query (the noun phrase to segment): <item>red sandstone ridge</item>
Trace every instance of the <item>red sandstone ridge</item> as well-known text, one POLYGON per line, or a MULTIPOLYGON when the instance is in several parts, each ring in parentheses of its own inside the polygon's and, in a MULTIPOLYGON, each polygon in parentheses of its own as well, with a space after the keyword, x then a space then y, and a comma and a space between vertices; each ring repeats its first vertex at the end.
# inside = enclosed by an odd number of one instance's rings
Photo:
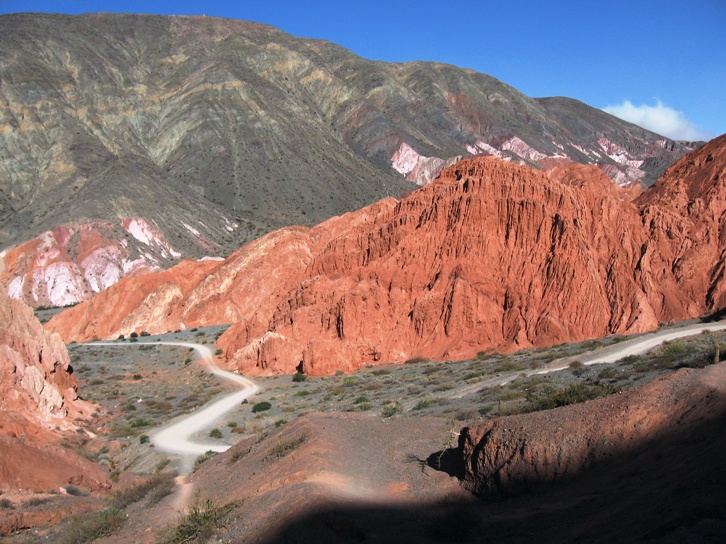
POLYGON ((726 150, 726 137, 722 137, 678 162, 658 184, 634 201, 596 168, 573 164, 542 172, 486 157, 469 158, 444 171, 439 179, 396 204, 391 199, 328 221, 312 229, 286 228, 240 249, 223 263, 196 265, 155 275, 122 281, 92 301, 58 315, 48 325, 69 340, 109 337, 132 330, 156 331, 216 323, 235 323, 219 340, 230 363, 244 373, 264 374, 302 370, 313 375, 420 356, 451 358, 468 357, 487 347, 506 350, 654 329, 660 321, 687 319, 721 308, 723 238, 719 212, 723 191, 718 173, 698 174, 698 167, 682 179, 683 164, 715 164, 726 150), (666 196, 681 184, 690 200, 680 207, 666 196), (201 279, 196 266, 211 266, 201 279), (709 210, 713 217, 690 212, 698 209, 709 210), (124 317, 106 321, 114 312, 124 317), (705 237, 703 228, 716 230, 705 237))

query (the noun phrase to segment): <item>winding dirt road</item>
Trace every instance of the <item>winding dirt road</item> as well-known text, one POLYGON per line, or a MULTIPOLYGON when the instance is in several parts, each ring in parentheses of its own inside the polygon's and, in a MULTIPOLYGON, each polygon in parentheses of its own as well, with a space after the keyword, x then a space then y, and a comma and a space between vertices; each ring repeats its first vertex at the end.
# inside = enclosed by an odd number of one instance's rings
POLYGON ((221 369, 215 364, 211 349, 205 345, 181 342, 136 342, 132 344, 117 342, 96 342, 90 345, 115 346, 166 345, 193 348, 206 365, 209 371, 220 378, 238 384, 241 389, 222 398, 192 413, 177 418, 169 424, 151 433, 150 439, 154 446, 165 452, 181 457, 182 461, 182 474, 189 474, 197 457, 207 451, 224 452, 232 446, 216 442, 194 441, 190 438, 206 427, 213 425, 215 421, 239 406, 241 402, 259 391, 259 386, 247 378, 221 369))

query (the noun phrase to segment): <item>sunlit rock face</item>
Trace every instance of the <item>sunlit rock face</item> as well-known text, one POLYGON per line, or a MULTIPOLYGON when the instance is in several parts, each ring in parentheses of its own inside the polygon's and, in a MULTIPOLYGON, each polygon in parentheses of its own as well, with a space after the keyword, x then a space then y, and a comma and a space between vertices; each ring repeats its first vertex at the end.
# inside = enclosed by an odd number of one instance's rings
POLYGON ((506 351, 620 333, 640 332, 656 328, 658 323, 695 317, 724 307, 723 262, 724 158, 726 138, 721 137, 682 159, 645 193, 616 186, 596 167, 570 163, 544 172, 486 156, 464 160, 444 171, 440 178, 399 202, 388 198, 364 209, 326 221, 313 228, 284 228, 241 248, 224 261, 188 262, 161 273, 123 280, 91 301, 58 315, 47 325, 70 341, 147 330, 151 332, 218 323, 234 323, 219 341, 231 365, 249 373, 293 372, 299 367, 312 374, 325 374, 414 357, 463 358, 488 348, 506 351))
POLYGON ((74 428, 72 421, 82 410, 92 411, 90 405, 78 399, 76 382, 65 346, 58 335, 47 332, 35 317, 31 308, 0 291, 0 321, 3 325, 0 330, 0 419, 5 419, 7 414, 16 414, 30 426, 52 430, 74 428))
POLYGON ((161 270, 170 262, 176 261, 182 255, 170 246, 160 231, 141 218, 122 218, 115 222, 94 222, 72 227, 62 227, 45 233, 19 245, 0 252, 0 282, 11 297, 19 299, 34 307, 67 306, 83 301, 127 276, 161 270))

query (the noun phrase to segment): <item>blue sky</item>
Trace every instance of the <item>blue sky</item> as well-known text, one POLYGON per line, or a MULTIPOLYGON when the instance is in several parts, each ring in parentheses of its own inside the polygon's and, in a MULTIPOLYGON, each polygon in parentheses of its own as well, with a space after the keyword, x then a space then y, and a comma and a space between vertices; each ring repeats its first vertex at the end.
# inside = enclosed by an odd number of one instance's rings
POLYGON ((368 59, 391 61, 432 60, 469 68, 492 75, 530 96, 568 96, 606 110, 671 137, 686 139, 708 139, 726 132, 726 0, 543 0, 444 2, 427 1, 405 2, 399 0, 355 2, 312 0, 304 1, 222 1, 100 0, 90 1, 0 0, 0 13, 21 12, 56 12, 73 14, 99 11, 174 14, 202 14, 263 22, 297 36, 325 39, 339 44, 368 59))

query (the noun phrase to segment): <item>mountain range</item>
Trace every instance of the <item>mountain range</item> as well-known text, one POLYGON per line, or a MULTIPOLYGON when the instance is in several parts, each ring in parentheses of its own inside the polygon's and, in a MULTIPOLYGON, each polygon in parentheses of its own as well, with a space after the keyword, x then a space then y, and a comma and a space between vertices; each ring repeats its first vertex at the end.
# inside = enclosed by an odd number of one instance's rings
POLYGON ((330 42, 297 38, 263 24, 203 17, 97 14, 78 16, 19 14, 0 16, 0 247, 0 279, 9 291, 34 306, 62 306, 84 300, 124 275, 167 268, 182 258, 221 257, 265 233, 285 225, 311 225, 389 196, 396 197, 434 179, 443 169, 469 154, 483 154, 544 169, 573 161, 596 166, 619 185, 650 185, 666 168, 696 144, 672 141, 569 98, 530 98, 488 75, 432 62, 390 63, 368 61, 330 42))

